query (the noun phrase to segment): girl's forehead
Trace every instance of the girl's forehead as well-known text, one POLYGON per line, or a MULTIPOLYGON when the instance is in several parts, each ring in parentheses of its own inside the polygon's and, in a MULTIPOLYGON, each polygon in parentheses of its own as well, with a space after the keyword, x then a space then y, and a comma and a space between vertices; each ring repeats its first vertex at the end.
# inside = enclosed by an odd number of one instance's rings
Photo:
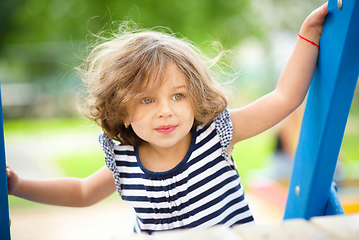
POLYGON ((156 73, 151 74, 149 77, 148 83, 146 85, 144 90, 147 91, 156 91, 160 88, 178 88, 183 87, 187 88, 187 79, 186 77, 175 64, 171 63, 164 68, 166 69, 157 69, 156 73))

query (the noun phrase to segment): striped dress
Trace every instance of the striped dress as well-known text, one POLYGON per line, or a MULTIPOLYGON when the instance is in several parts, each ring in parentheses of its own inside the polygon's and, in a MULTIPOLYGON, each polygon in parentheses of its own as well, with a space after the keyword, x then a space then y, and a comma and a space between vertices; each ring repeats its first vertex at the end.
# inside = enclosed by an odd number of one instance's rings
POLYGON ((230 226, 252 222, 253 218, 244 195, 239 176, 235 168, 234 162, 230 159, 226 153, 233 131, 228 109, 217 116, 213 122, 205 126, 197 126, 192 132, 192 141, 186 156, 177 166, 167 172, 153 172, 146 169, 140 162, 137 147, 115 143, 105 134, 100 134, 100 141, 102 148, 106 155, 105 160, 107 166, 113 173, 118 192, 123 200, 127 201, 134 207, 136 214, 135 231, 151 233, 157 231, 185 228, 207 228, 219 224, 230 226))

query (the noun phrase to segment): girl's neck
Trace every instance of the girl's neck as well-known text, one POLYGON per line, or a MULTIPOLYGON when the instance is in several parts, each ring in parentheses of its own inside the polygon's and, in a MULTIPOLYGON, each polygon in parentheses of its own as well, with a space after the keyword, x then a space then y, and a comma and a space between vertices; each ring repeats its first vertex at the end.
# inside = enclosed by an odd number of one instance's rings
POLYGON ((190 147, 192 138, 192 134, 193 133, 189 132, 184 139, 172 147, 164 148, 148 143, 142 143, 138 149, 139 153, 139 157, 142 164, 147 170, 154 172, 163 172, 168 171, 172 169, 178 165, 183 159, 186 155, 190 147))

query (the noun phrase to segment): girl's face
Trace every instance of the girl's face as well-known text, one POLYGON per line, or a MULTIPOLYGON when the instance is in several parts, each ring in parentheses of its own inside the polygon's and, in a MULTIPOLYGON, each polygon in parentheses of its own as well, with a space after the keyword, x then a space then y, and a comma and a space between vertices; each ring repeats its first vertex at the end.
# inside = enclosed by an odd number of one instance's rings
POLYGON ((150 144, 157 147, 166 148, 177 146, 182 143, 188 145, 191 140, 191 133, 190 131, 194 122, 194 114, 188 94, 187 85, 185 77, 178 69, 175 65, 172 64, 167 67, 165 74, 166 78, 161 85, 156 88, 156 92, 151 93, 135 106, 134 110, 130 114, 130 118, 125 122, 131 124, 132 128, 137 135, 139 137, 150 144))

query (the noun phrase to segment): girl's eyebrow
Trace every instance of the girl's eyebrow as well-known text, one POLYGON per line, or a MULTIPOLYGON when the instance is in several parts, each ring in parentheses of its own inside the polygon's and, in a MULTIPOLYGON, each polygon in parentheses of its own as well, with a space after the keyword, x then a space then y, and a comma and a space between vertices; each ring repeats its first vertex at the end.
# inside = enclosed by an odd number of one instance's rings
POLYGON ((174 86, 173 89, 176 90, 183 88, 186 89, 186 86, 185 85, 182 85, 178 86, 174 86))

